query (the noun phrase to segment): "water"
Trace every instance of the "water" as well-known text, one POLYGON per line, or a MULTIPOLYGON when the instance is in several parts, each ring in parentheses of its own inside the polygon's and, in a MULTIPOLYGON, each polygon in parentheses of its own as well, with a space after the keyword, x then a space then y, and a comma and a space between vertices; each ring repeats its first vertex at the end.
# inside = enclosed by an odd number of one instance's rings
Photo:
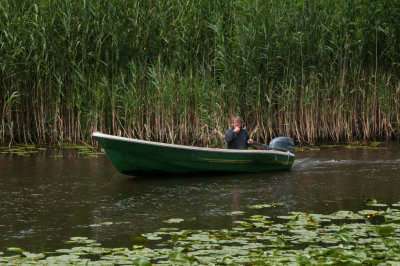
POLYGON ((142 234, 156 231, 161 228, 172 226, 162 221, 172 218, 182 218, 189 220, 173 227, 200 229, 229 228, 237 217, 223 215, 232 211, 253 212, 246 207, 253 204, 280 203, 284 205, 261 211, 266 215, 286 215, 290 211, 299 211, 329 214, 339 210, 350 210, 355 211, 364 209, 363 200, 368 197, 373 197, 382 203, 390 204, 400 202, 400 184, 399 180, 400 160, 400 145, 392 145, 387 150, 365 150, 331 149, 316 151, 298 152, 292 171, 228 176, 217 176, 132 178, 118 173, 113 167, 107 157, 102 155, 97 158, 87 158, 75 151, 65 150, 62 157, 55 157, 53 152, 45 151, 26 157, 8 154, 0 155, 0 251, 6 251, 7 247, 19 247, 32 252, 44 252, 66 247, 65 241, 74 236, 85 236, 98 241, 105 247, 131 247, 133 238, 142 234), (114 224, 95 227, 90 225, 110 222, 114 224))

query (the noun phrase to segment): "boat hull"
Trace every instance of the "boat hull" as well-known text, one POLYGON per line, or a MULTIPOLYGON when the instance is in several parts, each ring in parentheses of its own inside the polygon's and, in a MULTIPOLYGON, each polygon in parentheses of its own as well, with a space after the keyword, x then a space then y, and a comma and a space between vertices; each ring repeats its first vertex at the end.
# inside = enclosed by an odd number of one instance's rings
POLYGON ((154 173, 172 173, 183 174, 212 172, 221 173, 238 173, 263 172, 275 170, 290 170, 295 157, 293 153, 268 150, 237 150, 206 148, 168 144, 139 140, 103 134, 97 132, 92 135, 104 149, 116 169, 122 173, 130 175, 140 175, 154 173))

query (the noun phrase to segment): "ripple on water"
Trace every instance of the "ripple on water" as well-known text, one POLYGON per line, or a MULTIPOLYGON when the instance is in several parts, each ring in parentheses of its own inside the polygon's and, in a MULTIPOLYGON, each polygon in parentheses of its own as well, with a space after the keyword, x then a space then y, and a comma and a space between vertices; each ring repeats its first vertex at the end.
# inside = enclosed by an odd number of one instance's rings
POLYGON ((127 177, 120 174, 113 168, 107 157, 103 157, 83 160, 78 156, 59 158, 30 156, 21 161, 18 157, 11 157, 6 160, 0 160, 0 175, 1 192, 0 217, 2 217, 0 227, 0 251, 10 246, 17 246, 35 252, 44 249, 52 249, 73 235, 88 235, 88 237, 112 242, 113 246, 131 245, 132 237, 167 226, 163 221, 170 218, 180 218, 187 219, 195 217, 196 222, 186 224, 195 228, 205 228, 225 227, 232 222, 232 217, 220 216, 226 213, 236 211, 247 211, 249 205, 279 203, 283 204, 275 209, 257 210, 267 215, 281 214, 286 216, 288 211, 299 211, 332 212, 342 209, 352 210, 360 207, 365 197, 373 197, 384 203, 398 202, 400 158, 399 148, 382 151, 331 151, 299 152, 293 166, 292 171, 226 176, 216 176, 144 179, 127 177), (113 227, 90 228, 90 225, 103 222, 129 222, 129 224, 113 227))

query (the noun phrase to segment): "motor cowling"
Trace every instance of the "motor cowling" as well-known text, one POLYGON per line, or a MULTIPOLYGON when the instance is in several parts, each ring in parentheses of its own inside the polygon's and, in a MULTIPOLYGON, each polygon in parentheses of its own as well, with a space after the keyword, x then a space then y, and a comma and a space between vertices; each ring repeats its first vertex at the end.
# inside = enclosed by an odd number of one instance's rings
POLYGON ((294 154, 295 154, 295 147, 293 139, 292 139, 288 137, 277 137, 273 139, 272 139, 269 144, 269 149, 281 151, 286 152, 288 151, 294 154))

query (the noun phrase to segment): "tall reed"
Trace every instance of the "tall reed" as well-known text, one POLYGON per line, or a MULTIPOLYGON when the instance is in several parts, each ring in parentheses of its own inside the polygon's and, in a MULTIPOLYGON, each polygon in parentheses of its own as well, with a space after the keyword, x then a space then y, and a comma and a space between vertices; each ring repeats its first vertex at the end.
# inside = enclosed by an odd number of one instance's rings
POLYGON ((292 136, 298 143, 345 142, 356 140, 400 140, 400 134, 400 6, 399 1, 389 0, 324 1, 296 0, 239 1, 125 0, 35 0, 29 1, 2 0, 0 7, 0 142, 69 142, 90 141, 90 134, 95 131, 164 142, 220 147, 224 146, 223 135, 235 114, 244 116, 247 128, 256 140, 265 141, 280 135, 292 136))

